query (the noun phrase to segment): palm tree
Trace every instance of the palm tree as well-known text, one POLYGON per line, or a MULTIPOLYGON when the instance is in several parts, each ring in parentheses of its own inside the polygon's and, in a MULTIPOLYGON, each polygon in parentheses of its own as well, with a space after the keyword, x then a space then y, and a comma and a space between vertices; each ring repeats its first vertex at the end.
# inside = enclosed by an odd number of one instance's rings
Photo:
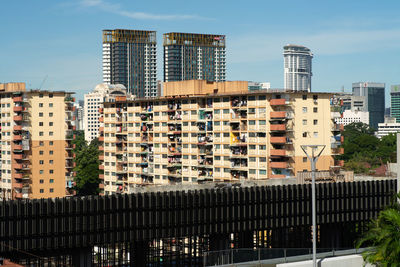
POLYGON ((363 253, 363 257, 366 262, 374 264, 377 266, 383 266, 400 267, 400 206, 398 202, 400 199, 400 194, 396 195, 397 201, 395 201, 389 206, 380 212, 377 219, 373 220, 370 225, 369 229, 361 239, 357 243, 357 247, 368 246, 367 250, 363 253))

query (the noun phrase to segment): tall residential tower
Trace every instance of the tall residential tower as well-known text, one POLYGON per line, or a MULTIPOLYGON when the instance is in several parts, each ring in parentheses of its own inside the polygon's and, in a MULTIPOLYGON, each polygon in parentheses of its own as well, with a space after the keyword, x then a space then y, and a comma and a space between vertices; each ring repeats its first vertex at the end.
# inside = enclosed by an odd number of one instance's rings
POLYGON ((198 34, 188 33, 178 33, 173 32, 164 34, 164 82, 174 81, 191 80, 225 81, 225 72, 226 68, 225 61, 225 35, 198 34))
POLYGON ((139 97, 157 97, 156 66, 156 31, 150 31, 129 30, 121 29, 116 29, 114 30, 103 30, 103 82, 109 84, 122 84, 127 88, 128 92, 139 97))
POLYGON ((296 45, 289 44, 289 45, 284 46, 284 88, 289 90, 298 91, 306 91, 311 92, 312 61, 313 55, 310 49, 304 46, 296 45))

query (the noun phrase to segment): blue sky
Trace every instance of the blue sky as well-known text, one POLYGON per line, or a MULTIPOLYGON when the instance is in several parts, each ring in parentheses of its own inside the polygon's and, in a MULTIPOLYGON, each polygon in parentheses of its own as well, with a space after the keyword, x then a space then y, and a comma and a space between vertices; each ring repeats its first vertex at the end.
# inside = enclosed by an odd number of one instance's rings
MULTIPOLYGON (((0 4, 2 12, 0 19, 0 82, 24 81, 31 88, 38 88, 46 76, 48 77, 42 88, 52 90, 76 91, 78 99, 102 81, 101 56, 101 30, 119 28, 153 30, 157 30, 158 46, 158 78, 162 80, 162 34, 170 31, 227 34, 227 80, 240 80, 269 81, 274 88, 283 88, 283 60, 282 51, 285 44, 292 43, 304 45, 310 48, 314 54, 312 87, 314 91, 339 91, 343 85, 348 92, 352 82, 363 81, 386 82, 387 94, 391 84, 400 84, 400 18, 398 14, 400 7, 400 1, 343 1, 339 0, 333 1, 225 1, 219 0, 185 1, 81 0, 59 1, 52 0, 34 1, 2 0, 0 4)), ((387 97, 386 106, 390 105, 387 97)))

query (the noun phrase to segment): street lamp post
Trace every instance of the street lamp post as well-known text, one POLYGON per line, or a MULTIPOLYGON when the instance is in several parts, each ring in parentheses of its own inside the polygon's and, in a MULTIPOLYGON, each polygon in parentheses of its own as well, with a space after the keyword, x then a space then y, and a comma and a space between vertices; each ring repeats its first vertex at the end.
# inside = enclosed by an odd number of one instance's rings
POLYGON ((312 217, 313 239, 313 267, 317 267, 316 260, 316 200, 315 177, 316 163, 324 149, 325 149, 325 145, 302 145, 301 147, 304 152, 311 163, 312 177, 312 217), (310 156, 307 152, 307 148, 311 148, 311 154, 310 156), (319 147, 323 147, 322 148, 316 156, 316 151, 319 147))

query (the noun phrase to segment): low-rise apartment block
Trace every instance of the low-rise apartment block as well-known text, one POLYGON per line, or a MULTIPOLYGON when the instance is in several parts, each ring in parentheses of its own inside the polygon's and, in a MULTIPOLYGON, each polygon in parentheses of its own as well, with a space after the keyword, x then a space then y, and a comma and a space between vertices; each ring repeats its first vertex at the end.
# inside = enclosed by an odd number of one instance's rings
POLYGON ((72 141, 74 137, 73 113, 74 109, 73 105, 74 99, 69 92, 57 91, 45 91, 37 90, 25 91, 25 84, 7 83, 9 84, 0 84, 1 138, 1 171, 0 198, 6 199, 62 197, 73 195, 74 165, 73 158, 74 158, 72 141))
POLYGON ((340 125, 335 124, 331 117, 330 104, 331 93, 289 92, 262 90, 248 91, 248 82, 212 82, 190 81, 164 83, 164 97, 149 99, 136 99, 122 96, 104 103, 103 116, 99 119, 104 122, 100 139, 103 143, 100 168, 105 172, 99 176, 104 181, 99 185, 105 194, 120 193, 129 193, 135 186, 186 183, 198 183, 210 181, 232 182, 242 180, 255 180, 294 177, 298 171, 310 170, 310 164, 300 145, 322 144, 326 146, 317 164, 317 170, 328 170, 337 167, 338 163, 334 160, 334 155, 341 154, 344 150, 339 146, 343 140, 340 125))

